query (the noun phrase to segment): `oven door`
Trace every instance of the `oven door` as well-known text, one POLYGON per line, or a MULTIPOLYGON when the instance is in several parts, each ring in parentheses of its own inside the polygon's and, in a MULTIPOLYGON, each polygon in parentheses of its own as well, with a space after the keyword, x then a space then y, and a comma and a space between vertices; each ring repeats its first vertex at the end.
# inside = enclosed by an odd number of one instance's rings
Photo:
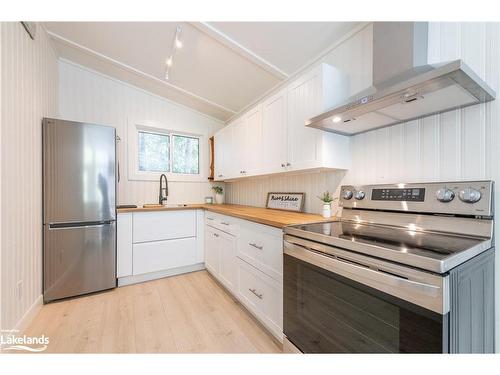
MULTIPOLYGON (((446 301, 447 278, 396 265, 329 247, 329 254, 285 241, 284 268, 284 331, 286 338, 304 353, 437 353, 448 352, 448 309, 446 301)), ((322 246, 312 243, 314 247, 322 246)))

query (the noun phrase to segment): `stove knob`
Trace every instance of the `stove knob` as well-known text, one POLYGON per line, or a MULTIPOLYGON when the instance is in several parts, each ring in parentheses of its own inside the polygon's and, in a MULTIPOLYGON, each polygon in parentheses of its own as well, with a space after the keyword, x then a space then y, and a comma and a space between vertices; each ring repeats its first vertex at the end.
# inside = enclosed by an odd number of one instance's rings
POLYGON ((474 203, 478 202, 481 198, 481 192, 473 188, 469 187, 464 189, 463 189, 459 192, 459 196, 460 200, 466 203, 474 203))
POLYGON ((452 201, 455 197, 455 193, 451 190, 446 188, 440 188, 436 193, 436 197, 438 201, 445 203, 452 201))
POLYGON ((355 199, 360 200, 364 199, 365 195, 366 194, 362 191, 357 191, 355 194, 355 199))
POLYGON ((353 196, 353 192, 350 190, 345 190, 343 193, 343 199, 346 200, 350 200, 353 196))

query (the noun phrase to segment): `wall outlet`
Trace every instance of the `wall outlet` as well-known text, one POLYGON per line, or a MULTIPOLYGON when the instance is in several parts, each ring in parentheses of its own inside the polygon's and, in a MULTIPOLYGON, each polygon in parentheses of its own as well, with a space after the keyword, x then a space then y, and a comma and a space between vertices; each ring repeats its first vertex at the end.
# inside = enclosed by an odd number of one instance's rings
POLYGON ((23 292, 23 284, 22 280, 19 280, 17 283, 17 288, 16 292, 18 301, 20 301, 22 300, 23 292))

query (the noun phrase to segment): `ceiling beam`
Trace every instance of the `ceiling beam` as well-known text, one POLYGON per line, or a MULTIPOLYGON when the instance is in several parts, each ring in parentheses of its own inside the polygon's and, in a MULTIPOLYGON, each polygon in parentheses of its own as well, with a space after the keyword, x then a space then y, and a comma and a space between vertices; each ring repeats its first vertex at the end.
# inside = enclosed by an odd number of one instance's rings
POLYGON ((288 78, 288 74, 242 45, 207 22, 191 22, 190 24, 202 32, 206 34, 246 59, 257 65, 280 80, 284 80, 288 78))

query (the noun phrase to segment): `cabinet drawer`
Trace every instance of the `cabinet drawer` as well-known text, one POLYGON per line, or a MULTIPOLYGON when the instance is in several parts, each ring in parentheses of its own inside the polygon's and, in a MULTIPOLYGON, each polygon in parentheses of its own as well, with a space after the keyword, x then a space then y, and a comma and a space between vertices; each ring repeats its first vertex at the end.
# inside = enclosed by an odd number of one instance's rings
POLYGON ((196 238, 185 238, 162 241, 140 243, 133 245, 133 274, 135 275, 158 271, 166 270, 179 267, 191 265, 196 263, 196 238))
POLYGON ((241 302, 277 337, 282 341, 282 284, 240 259, 238 259, 238 296, 241 302))
POLYGON ((240 233, 238 243, 238 257, 249 263, 276 280, 281 280, 283 273, 283 239, 280 230, 276 234, 263 226, 249 226, 245 225, 240 228, 240 233))
POLYGON ((217 214, 210 212, 206 212, 205 223, 210 226, 235 236, 239 233, 239 224, 237 219, 228 216, 217 214))
POLYGON ((155 241, 179 238, 192 237, 196 236, 196 212, 193 210, 187 210, 183 211, 159 212, 152 212, 134 213, 133 222, 133 242, 136 243, 150 241, 155 241))
POLYGON ((283 267, 282 232, 277 229, 251 223, 245 223, 241 227, 239 232, 238 257, 244 260, 268 275, 277 280, 281 280, 283 267))

